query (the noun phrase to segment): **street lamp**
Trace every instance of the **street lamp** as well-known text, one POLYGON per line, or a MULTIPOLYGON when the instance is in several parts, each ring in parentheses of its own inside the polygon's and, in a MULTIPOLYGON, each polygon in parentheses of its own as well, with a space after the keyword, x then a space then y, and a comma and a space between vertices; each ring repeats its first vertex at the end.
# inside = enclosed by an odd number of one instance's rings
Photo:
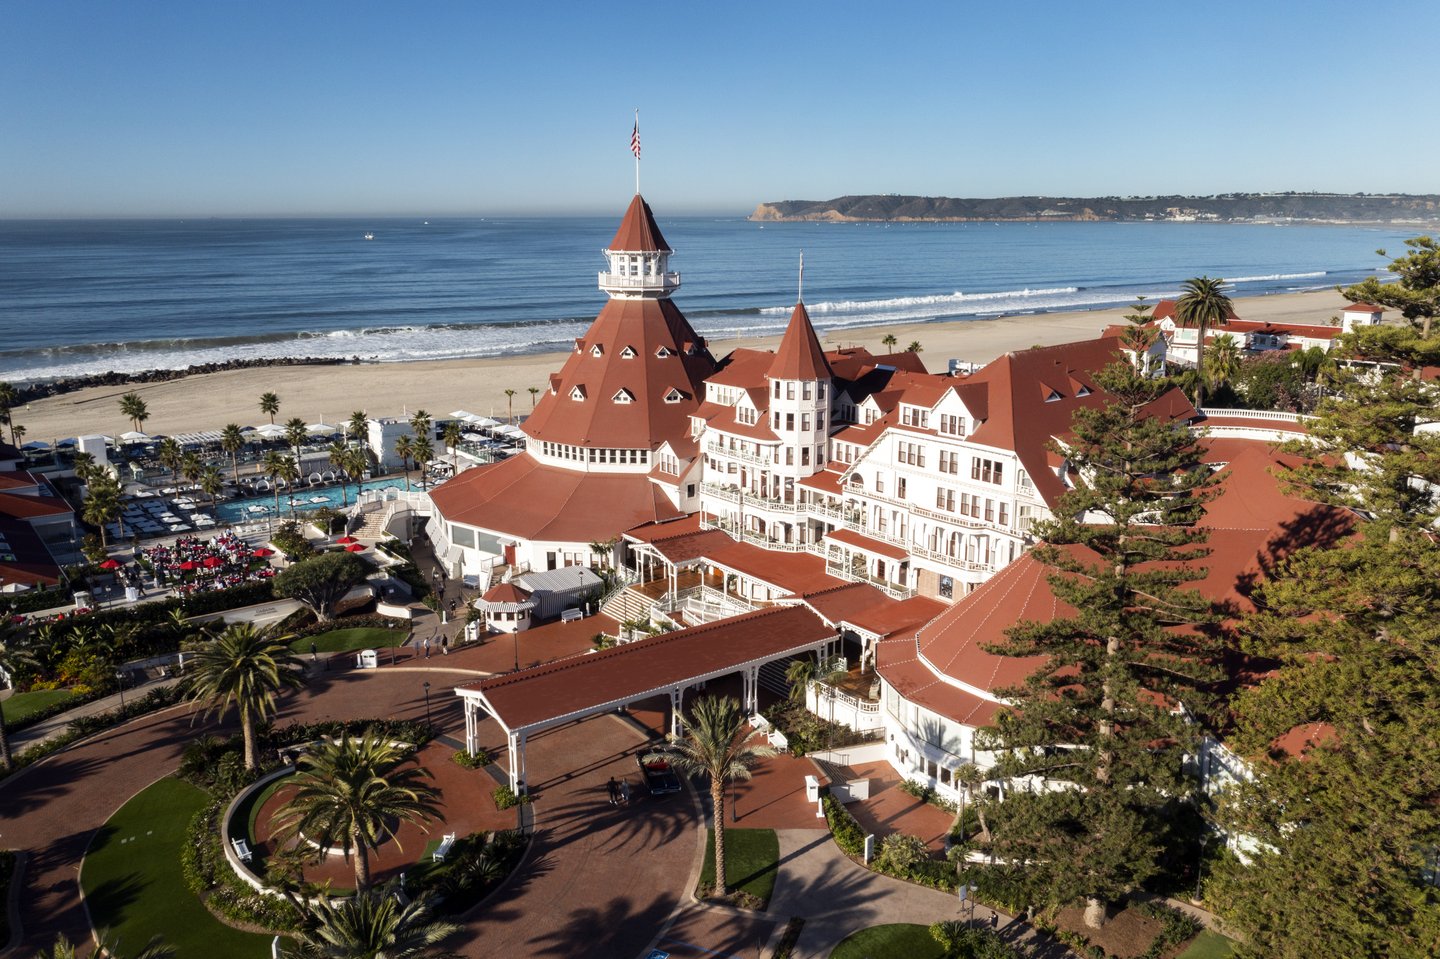
POLYGON ((426 718, 427 725, 431 725, 430 700, 430 682, 426 681, 423 684, 425 700, 426 718))
POLYGON ((120 698, 120 706, 123 711, 124 708, 124 693, 125 689, 124 684, 124 676, 123 671, 117 670, 115 674, 119 688, 120 698))
POLYGON ((1204 853, 1206 846, 1212 837, 1212 834, 1207 833, 1201 840, 1199 852, 1197 856, 1197 872, 1195 894, 1193 898, 1197 902, 1201 901, 1201 885, 1203 873, 1204 858, 1204 853))

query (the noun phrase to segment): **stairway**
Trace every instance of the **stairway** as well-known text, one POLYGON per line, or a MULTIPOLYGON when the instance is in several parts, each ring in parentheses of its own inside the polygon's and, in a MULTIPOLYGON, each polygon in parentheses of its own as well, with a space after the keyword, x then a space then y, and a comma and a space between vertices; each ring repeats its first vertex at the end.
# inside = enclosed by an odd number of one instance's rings
POLYGON ((642 593, 628 587, 620 590, 603 605, 600 612, 619 622, 634 621, 649 622, 653 601, 642 593))
POLYGON ((361 525, 350 534, 360 539, 382 539, 387 535, 386 530, 389 521, 393 516, 393 508, 386 508, 365 513, 361 525))

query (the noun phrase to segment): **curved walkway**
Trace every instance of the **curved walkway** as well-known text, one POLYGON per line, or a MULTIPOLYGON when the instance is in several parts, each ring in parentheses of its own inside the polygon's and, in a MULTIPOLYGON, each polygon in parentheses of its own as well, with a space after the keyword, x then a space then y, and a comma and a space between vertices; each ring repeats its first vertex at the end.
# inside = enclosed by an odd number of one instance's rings
MULTIPOLYGON (((492 906, 475 913, 457 950, 469 956, 491 955, 502 948, 515 955, 636 954, 644 947, 679 898, 673 877, 686 874, 693 854, 693 815, 683 800, 610 807, 605 799, 607 779, 630 772, 631 755, 644 736, 629 723, 607 716, 546 734, 533 740, 532 769, 579 769, 536 784, 536 838, 530 857, 492 906)), ((91 931, 78 892, 79 867, 94 832, 132 795, 178 764, 186 744, 198 734, 222 731, 216 724, 196 721, 187 707, 176 707, 95 736, 0 783, 0 842, 31 853, 20 906, 24 935, 18 955, 31 955, 63 933, 73 941, 85 941, 91 931)), ((305 693, 287 699, 279 721, 375 717, 424 718, 424 681, 431 681, 431 710, 442 735, 463 734, 463 714, 447 689, 458 681, 456 655, 428 670, 412 662, 407 669, 319 674, 305 693)), ((489 802, 486 780, 477 776, 475 802, 489 802)))

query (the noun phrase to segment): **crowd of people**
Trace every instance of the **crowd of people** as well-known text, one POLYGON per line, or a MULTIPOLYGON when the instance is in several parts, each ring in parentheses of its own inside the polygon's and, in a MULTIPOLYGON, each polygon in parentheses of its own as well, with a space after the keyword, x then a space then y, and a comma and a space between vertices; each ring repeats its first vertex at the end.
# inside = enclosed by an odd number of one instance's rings
POLYGON ((274 576, 275 570, 269 563, 258 563, 254 548, 230 528, 211 539, 185 536, 179 537, 171 544, 139 548, 136 559, 148 567, 159 585, 170 587, 177 597, 202 591, 229 588, 247 582, 274 576))

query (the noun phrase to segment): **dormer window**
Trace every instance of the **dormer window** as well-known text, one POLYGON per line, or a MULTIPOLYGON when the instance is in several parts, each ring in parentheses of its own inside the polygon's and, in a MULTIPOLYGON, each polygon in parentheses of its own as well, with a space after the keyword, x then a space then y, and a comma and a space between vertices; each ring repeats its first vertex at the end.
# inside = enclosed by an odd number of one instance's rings
POLYGON ((667 358, 675 354, 667 347, 662 345, 657 349, 655 354, 657 358, 667 358))
POLYGON ((1057 390, 1049 389, 1044 401, 1048 403, 1059 401, 1064 398, 1057 390))
POLYGON ((629 390, 622 388, 612 398, 613 402, 620 404, 629 404, 634 402, 634 396, 629 390))
POLYGON ((681 402, 683 395, 678 389, 672 387, 664 396, 664 402, 668 404, 673 404, 681 402))
POLYGON ((632 347, 627 345, 622 350, 619 355, 623 359, 628 359, 635 358, 636 352, 632 347))
POLYGON ((1087 387, 1082 385, 1077 392, 1076 397, 1085 397, 1091 395, 1092 391, 1087 387))
POLYGON ((583 352, 585 345, 585 341, 580 338, 576 338, 574 342, 575 344, 575 352, 578 353, 583 352))
POLYGON ((571 399, 575 401, 582 401, 586 399, 586 393, 583 385, 575 385, 569 393, 571 399))
POLYGON ((591 352, 592 356, 597 357, 597 358, 603 356, 603 349, 602 345, 597 343, 592 347, 591 352))

